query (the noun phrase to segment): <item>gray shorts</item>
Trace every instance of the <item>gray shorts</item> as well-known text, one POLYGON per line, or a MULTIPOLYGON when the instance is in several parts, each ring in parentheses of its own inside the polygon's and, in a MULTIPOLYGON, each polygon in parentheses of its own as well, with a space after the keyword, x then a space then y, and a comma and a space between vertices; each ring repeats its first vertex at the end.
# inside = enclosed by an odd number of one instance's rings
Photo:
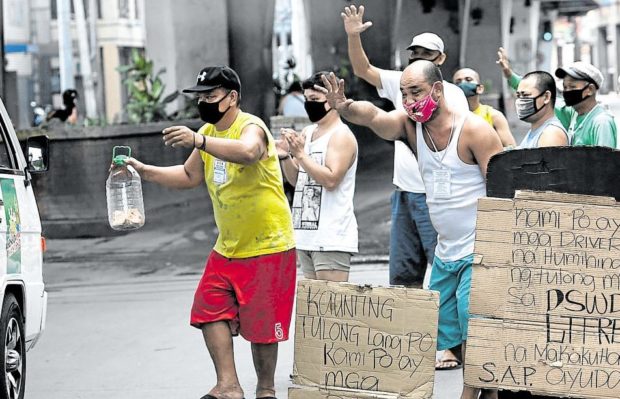
POLYGON ((351 263, 352 254, 348 252, 334 251, 311 251, 301 250, 297 250, 298 261, 304 274, 314 274, 318 271, 329 271, 334 270, 338 271, 349 272, 351 263))

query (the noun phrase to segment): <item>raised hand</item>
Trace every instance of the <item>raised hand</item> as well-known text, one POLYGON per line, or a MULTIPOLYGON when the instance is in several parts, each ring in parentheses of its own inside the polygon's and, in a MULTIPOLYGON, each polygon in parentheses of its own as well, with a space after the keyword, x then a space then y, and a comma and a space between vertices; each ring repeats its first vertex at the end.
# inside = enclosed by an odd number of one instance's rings
POLYGON ((499 59, 495 62, 500 66, 505 77, 508 78, 512 75, 512 71, 510 65, 506 51, 503 47, 499 47, 497 54, 499 59))
POLYGON ((326 87, 322 87, 315 85, 313 89, 320 91, 326 95, 326 99, 330 107, 336 109, 339 113, 346 110, 354 101, 346 98, 344 92, 344 79, 338 79, 332 71, 329 75, 322 75, 321 79, 326 87))
POLYGON ((348 35, 360 34, 372 26, 372 22, 368 21, 364 23, 363 20, 364 10, 364 6, 360 5, 358 10, 354 5, 350 5, 352 6, 347 6, 341 14, 344 24, 345 30, 348 35))

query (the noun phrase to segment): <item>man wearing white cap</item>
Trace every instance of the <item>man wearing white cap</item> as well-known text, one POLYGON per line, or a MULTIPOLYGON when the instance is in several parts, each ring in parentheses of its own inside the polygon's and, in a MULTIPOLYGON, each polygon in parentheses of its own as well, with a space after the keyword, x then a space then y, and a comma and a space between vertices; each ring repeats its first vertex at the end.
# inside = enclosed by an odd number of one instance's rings
MULTIPOLYGON (((556 105, 555 110, 556 116, 568 132, 571 146, 604 146, 616 148, 617 142, 617 131, 616 124, 612 115, 596 102, 596 94, 602 85, 604 80, 602 73, 591 64, 581 61, 577 61, 563 68, 558 68, 555 72, 555 76, 563 80, 563 96, 565 105, 556 105)), ((504 48, 500 48, 498 52, 498 63, 502 69, 504 75, 508 80, 509 85, 516 90, 521 78, 511 70, 504 48)))
MULTIPOLYGON (((431 222, 426 200, 425 189, 416 159, 412 151, 403 141, 397 140, 395 144, 394 172, 393 179, 395 190, 392 196, 392 213, 389 256, 390 284, 420 288, 422 284, 427 263, 433 263, 437 234, 431 222)), ((379 96, 390 100, 396 109, 404 111, 400 89, 401 71, 385 70, 370 64, 361 42, 360 34, 372 26, 372 21, 363 22, 364 6, 352 6, 346 7, 341 14, 348 39, 348 54, 353 68, 354 74, 377 88, 379 96)), ((414 37, 409 47, 410 53, 409 63, 421 59, 430 61, 440 67, 445 61, 444 44, 441 38, 435 34, 426 32, 414 37)), ((462 90, 449 82, 443 81, 444 95, 447 102, 455 110, 469 111, 468 103, 462 90)), ((438 371, 460 367, 461 363, 451 351, 447 351, 437 365, 438 371)), ((374 133, 385 139, 379 131, 374 133)))

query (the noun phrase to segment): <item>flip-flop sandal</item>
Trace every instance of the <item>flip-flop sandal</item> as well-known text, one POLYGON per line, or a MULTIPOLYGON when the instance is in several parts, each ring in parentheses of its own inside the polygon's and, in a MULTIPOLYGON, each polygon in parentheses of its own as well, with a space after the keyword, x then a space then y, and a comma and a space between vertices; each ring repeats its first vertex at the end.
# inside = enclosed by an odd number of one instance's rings
POLYGON ((461 369, 462 367, 462 361, 461 361, 457 359, 447 359, 445 360, 440 360, 439 362, 440 364, 451 363, 456 363, 452 366, 446 367, 436 366, 435 369, 437 371, 452 370, 461 369))

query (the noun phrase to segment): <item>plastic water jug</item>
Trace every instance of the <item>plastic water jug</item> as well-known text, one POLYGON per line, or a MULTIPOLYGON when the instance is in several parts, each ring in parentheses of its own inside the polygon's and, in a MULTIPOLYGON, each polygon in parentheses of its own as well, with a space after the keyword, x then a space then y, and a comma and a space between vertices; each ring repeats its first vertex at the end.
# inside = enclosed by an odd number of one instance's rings
POLYGON ((126 146, 115 146, 113 149, 113 164, 106 182, 106 191, 109 225, 115 230, 130 230, 139 228, 143 226, 145 221, 145 216, 141 183, 140 176, 132 166, 126 164, 127 159, 131 158, 131 148, 126 146))

